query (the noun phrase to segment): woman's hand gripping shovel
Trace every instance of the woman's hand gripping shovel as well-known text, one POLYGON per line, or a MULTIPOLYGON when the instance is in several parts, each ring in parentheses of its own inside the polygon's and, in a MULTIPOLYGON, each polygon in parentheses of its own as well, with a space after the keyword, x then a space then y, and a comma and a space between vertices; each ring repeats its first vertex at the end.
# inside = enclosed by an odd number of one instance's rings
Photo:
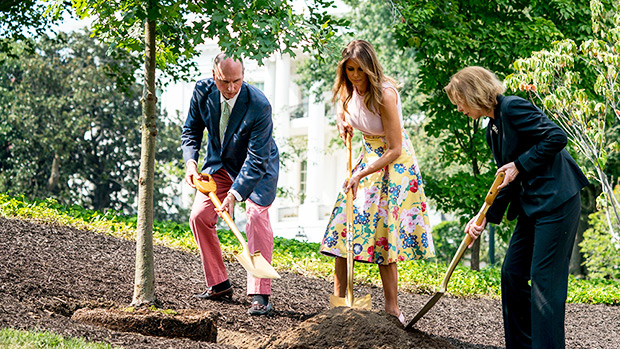
MULTIPOLYGON (((247 243, 227 211, 221 211, 220 215, 228 225, 242 246, 242 252, 234 251, 234 255, 240 263, 250 274, 256 278, 267 278, 271 279, 280 278, 280 276, 277 272, 258 251, 252 254, 249 251, 247 243)), ((204 194, 209 196, 217 209, 221 210, 222 205, 220 199, 215 195, 217 187, 215 182, 211 176, 207 174, 201 174, 203 180, 193 177, 193 182, 197 189, 204 194)))
MULTIPOLYGON (((345 297, 338 297, 334 295, 330 295, 330 308, 338 307, 342 306, 369 309, 371 308, 371 299, 370 295, 355 299, 353 293, 353 273, 354 269, 353 248, 353 236, 354 232, 353 227, 353 196, 352 191, 350 188, 346 194, 346 224, 347 270, 347 292, 345 297)), ((348 175, 347 184, 352 176, 351 141, 351 134, 347 133, 345 143, 346 143, 348 158, 347 167, 348 175)))
MULTIPOLYGON (((407 330, 411 329, 416 322, 432 308, 446 291, 448 282, 452 274, 463 255, 467 247, 471 244, 472 239, 469 234, 466 234, 450 264, 443 279, 439 290, 414 317, 407 325, 405 328, 407 330)), ((483 205, 477 216, 476 225, 482 224, 488 210, 493 203, 499 191, 497 187, 503 182, 505 175, 504 171, 497 174, 497 175, 486 197, 483 205)))

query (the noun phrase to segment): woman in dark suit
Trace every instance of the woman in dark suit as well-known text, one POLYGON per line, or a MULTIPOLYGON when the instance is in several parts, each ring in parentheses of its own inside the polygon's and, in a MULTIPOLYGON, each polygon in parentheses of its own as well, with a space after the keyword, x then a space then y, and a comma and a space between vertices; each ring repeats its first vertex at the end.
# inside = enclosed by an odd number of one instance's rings
POLYGON ((502 267, 502 302, 506 344, 507 348, 563 348, 565 343, 564 324, 569 261, 578 225, 581 207, 580 190, 589 182, 565 148, 567 141, 566 133, 553 122, 539 109, 528 101, 516 96, 503 96, 505 89, 493 73, 481 67, 472 66, 465 68, 453 75, 445 89, 452 103, 456 105, 459 111, 473 119, 489 117, 486 135, 499 171, 507 174, 500 187, 501 191, 479 227, 473 217, 464 230, 475 240, 484 229, 487 221, 496 224, 500 222, 509 204, 507 219, 518 219, 502 267))

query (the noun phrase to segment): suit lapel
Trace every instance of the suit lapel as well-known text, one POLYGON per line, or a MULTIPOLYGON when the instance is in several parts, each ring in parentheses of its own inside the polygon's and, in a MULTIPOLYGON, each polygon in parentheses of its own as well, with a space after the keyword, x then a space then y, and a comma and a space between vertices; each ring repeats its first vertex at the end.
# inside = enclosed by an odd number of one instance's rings
POLYGON ((219 132, 219 126, 221 115, 220 93, 218 89, 214 88, 211 92, 208 97, 208 113, 206 114, 211 116, 206 120, 207 128, 210 137, 215 137, 217 140, 217 144, 220 145, 221 143, 219 132))
POLYGON ((231 112, 225 134, 224 141, 222 145, 222 149, 224 149, 230 141, 232 136, 236 131, 247 112, 248 106, 249 95, 248 88, 245 82, 244 82, 241 88, 239 95, 231 112))
POLYGON ((500 94, 497 98, 497 103, 495 111, 495 118, 492 126, 491 127, 491 132, 495 140, 498 149, 494 149, 500 158, 500 163, 505 164, 505 157, 504 150, 502 146, 503 136, 503 121, 502 102, 504 97, 500 94))
POLYGON ((502 144, 504 136, 503 127, 504 120, 503 119, 504 115, 502 109, 502 102, 504 98, 502 95, 498 96, 498 102, 497 107, 499 108, 499 112, 497 121, 499 121, 495 124, 497 125, 497 131, 496 136, 498 140, 497 144, 498 144, 499 151, 501 155, 502 159, 502 160, 505 164, 506 158, 505 150, 502 144))

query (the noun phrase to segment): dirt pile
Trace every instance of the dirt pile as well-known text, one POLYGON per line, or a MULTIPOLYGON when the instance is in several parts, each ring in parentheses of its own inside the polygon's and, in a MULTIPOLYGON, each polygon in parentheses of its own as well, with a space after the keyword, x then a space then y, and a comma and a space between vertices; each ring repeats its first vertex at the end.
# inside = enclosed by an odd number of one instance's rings
POLYGON ((300 348, 423 348, 455 348, 445 340, 432 337, 420 332, 409 333, 405 331, 397 318, 383 311, 374 311, 337 307, 316 316, 281 334, 263 348, 269 349, 300 348))

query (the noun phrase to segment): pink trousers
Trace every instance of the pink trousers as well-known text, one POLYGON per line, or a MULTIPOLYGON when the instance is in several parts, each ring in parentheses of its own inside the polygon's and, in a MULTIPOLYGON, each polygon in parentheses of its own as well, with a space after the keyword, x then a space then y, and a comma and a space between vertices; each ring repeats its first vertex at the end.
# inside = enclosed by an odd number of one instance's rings
MULTIPOLYGON (((199 249, 202 261, 207 286, 211 287, 227 280, 228 278, 222 256, 219 239, 217 235, 216 226, 218 216, 214 205, 207 195, 197 191, 190 217, 190 226, 199 249)), ((246 203, 246 211, 247 217, 246 232, 249 252, 253 253, 258 250, 267 261, 271 264, 273 249, 273 233, 269 218, 268 207, 260 206, 248 199, 246 203)), ((247 295, 258 294, 271 295, 271 279, 256 279, 248 273, 247 278, 247 295)), ((232 180, 223 168, 212 175, 217 185, 216 194, 221 201, 225 198, 229 189, 232 184, 232 180)))

